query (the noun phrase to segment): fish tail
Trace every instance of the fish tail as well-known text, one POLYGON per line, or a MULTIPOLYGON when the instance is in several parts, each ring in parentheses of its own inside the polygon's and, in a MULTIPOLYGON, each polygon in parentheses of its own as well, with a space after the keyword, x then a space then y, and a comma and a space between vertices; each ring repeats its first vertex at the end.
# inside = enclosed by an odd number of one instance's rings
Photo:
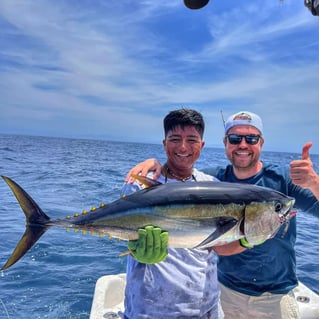
POLYGON ((1 176, 8 185, 17 199, 25 215, 26 219, 26 229, 23 235, 17 245, 15 249, 5 264, 0 270, 4 270, 8 268, 18 261, 35 243, 46 231, 50 227, 49 223, 50 219, 41 209, 37 204, 30 196, 27 192, 22 189, 18 184, 9 178, 4 176, 1 176))

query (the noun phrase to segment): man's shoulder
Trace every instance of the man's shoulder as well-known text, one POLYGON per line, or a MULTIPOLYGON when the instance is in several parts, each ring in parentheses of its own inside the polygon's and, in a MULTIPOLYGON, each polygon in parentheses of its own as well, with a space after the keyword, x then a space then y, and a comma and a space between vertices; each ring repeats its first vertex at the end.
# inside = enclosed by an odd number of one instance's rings
POLYGON ((139 185, 139 184, 136 180, 133 184, 129 183, 124 183, 124 185, 123 185, 120 193, 120 197, 124 196, 129 195, 143 188, 143 186, 139 185))
MULTIPOLYGON (((283 165, 275 164, 267 162, 263 162, 263 168, 258 175, 258 178, 262 177, 267 179, 268 178, 272 179, 273 178, 280 178, 287 179, 288 177, 288 165, 283 165)), ((231 164, 229 164, 225 166, 219 166, 207 168, 203 169, 203 171, 211 176, 215 176, 217 179, 221 181, 230 180, 234 177, 233 169, 231 164)))
POLYGON ((212 175, 204 173, 204 172, 197 170, 199 169, 194 169, 193 174, 197 181, 218 181, 218 179, 212 175))
POLYGON ((286 175, 288 171, 288 165, 286 164, 281 165, 267 162, 263 162, 263 169, 264 173, 269 174, 269 173, 279 175, 286 175))
POLYGON ((225 166, 219 166, 204 168, 203 171, 204 173, 209 175, 211 176, 215 176, 217 179, 222 180, 226 174, 227 171, 231 171, 231 167, 233 167, 229 164, 225 166))

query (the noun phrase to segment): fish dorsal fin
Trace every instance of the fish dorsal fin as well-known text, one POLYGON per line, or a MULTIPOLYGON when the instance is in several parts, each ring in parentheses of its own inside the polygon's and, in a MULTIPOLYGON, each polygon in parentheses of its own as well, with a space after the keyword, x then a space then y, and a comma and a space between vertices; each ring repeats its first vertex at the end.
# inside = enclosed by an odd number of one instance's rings
POLYGON ((134 178, 137 180, 141 183, 147 188, 160 185, 163 184, 153 179, 149 178, 145 176, 133 174, 130 176, 134 178))

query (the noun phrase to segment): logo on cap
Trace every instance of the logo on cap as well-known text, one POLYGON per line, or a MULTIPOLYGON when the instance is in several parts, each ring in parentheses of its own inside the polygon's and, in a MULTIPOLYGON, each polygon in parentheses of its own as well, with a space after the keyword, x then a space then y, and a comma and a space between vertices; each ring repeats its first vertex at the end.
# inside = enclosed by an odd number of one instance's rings
POLYGON ((246 120, 251 121, 252 119, 250 115, 246 113, 242 112, 243 113, 236 114, 233 119, 234 120, 246 120))

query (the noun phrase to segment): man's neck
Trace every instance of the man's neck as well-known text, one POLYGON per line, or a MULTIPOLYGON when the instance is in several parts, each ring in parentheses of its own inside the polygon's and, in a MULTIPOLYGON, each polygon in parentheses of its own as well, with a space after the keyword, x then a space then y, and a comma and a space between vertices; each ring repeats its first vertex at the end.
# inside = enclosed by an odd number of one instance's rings
POLYGON ((182 170, 179 169, 179 170, 173 168, 170 164, 166 163, 163 166, 162 170, 162 174, 167 177, 181 181, 185 181, 188 180, 193 177, 193 168, 182 170))
POLYGON ((247 168, 235 167, 233 165, 233 172, 237 179, 247 179, 255 175, 261 171, 263 166, 262 162, 260 161, 259 161, 252 167, 245 167, 247 168))

